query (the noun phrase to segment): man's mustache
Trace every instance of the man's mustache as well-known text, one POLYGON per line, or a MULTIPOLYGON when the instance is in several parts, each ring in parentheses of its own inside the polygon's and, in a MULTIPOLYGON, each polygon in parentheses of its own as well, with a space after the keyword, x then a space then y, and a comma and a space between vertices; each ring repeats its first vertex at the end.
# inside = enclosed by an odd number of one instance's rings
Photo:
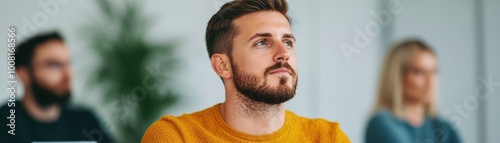
POLYGON ((296 74, 295 70, 286 62, 279 62, 275 64, 276 65, 271 66, 266 69, 265 74, 267 74, 273 70, 275 70, 281 68, 288 68, 286 69, 290 70, 290 74, 291 76, 295 76, 296 74))

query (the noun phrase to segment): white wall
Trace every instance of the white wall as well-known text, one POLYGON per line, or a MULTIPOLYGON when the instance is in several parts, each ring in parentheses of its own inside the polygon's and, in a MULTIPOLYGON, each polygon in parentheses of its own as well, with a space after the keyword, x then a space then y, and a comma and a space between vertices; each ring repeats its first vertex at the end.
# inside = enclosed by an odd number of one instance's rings
POLYGON ((344 53, 341 49, 340 44, 345 43, 356 47, 354 39, 357 34, 354 29, 360 29, 364 32, 364 26, 373 21, 371 14, 372 11, 378 11, 382 10, 375 1, 369 1, 357 0, 355 1, 321 1, 316 3, 317 9, 317 18, 314 22, 318 26, 313 26, 317 32, 314 37, 318 40, 311 43, 305 43, 313 46, 317 46, 317 51, 312 56, 312 62, 317 64, 313 70, 311 76, 315 79, 314 83, 307 83, 313 86, 318 86, 313 89, 312 94, 306 96, 316 96, 314 106, 311 110, 315 113, 314 117, 323 117, 333 121, 338 121, 344 131, 350 138, 352 142, 362 142, 365 123, 369 116, 369 111, 374 103, 379 61, 379 39, 381 35, 376 35, 373 37, 369 37, 369 44, 364 48, 360 48, 360 53, 349 55, 350 63, 346 58, 344 53))
MULTIPOLYGON (((376 86, 379 72, 380 61, 390 42, 409 36, 420 36, 437 49, 440 62, 440 112, 454 111, 449 117, 455 117, 454 105, 462 105, 473 95, 479 79, 477 71, 477 53, 475 34, 476 30, 475 21, 474 1, 454 1, 450 0, 432 1, 409 1, 401 0, 399 12, 391 13, 392 20, 373 36, 369 36, 370 43, 358 53, 351 55, 349 63, 339 44, 344 43, 355 46, 356 28, 366 33, 365 26, 375 23, 372 12, 390 11, 394 6, 388 0, 376 1, 354 0, 355 1, 328 0, 289 0, 294 33, 297 38, 297 52, 300 78, 296 97, 286 104, 288 109, 307 117, 320 117, 339 122, 342 128, 353 142, 362 142, 364 129, 370 110, 374 103, 376 86)), ((145 4, 145 12, 158 20, 151 30, 150 38, 160 40, 180 40, 177 54, 181 65, 175 77, 176 88, 183 95, 180 102, 169 113, 176 115, 202 110, 224 100, 224 89, 220 80, 210 67, 205 45, 204 37, 206 24, 211 16, 225 0, 172 1, 158 0, 148 0, 145 4)), ((88 51, 80 34, 81 26, 92 22, 87 19, 96 13, 92 1, 81 1, 71 0, 64 4, 59 4, 60 8, 53 17, 49 16, 46 25, 40 25, 38 30, 58 29, 63 33, 72 52, 75 72, 74 84, 75 102, 94 106, 100 100, 98 92, 86 88, 86 79, 91 73, 87 68, 92 62, 92 56, 88 51)), ((485 70, 493 76, 493 81, 500 81, 499 54, 500 22, 498 18, 500 4, 493 0, 485 0, 484 6, 485 32, 485 70)), ((16 25, 20 30, 24 24, 21 17, 26 17, 30 22, 36 13, 44 12, 38 1, 46 2, 54 0, 39 0, 35 2, 21 0, 19 1, 3 1, 0 6, 0 28, 16 25)), ((486 101, 487 143, 500 140, 494 133, 499 132, 500 125, 497 120, 500 116, 495 110, 500 109, 498 103, 500 99, 498 90, 486 101)), ((470 117, 462 117, 458 128, 465 142, 479 142, 478 123, 481 119, 477 110, 470 111, 470 117)), ((5 59, 6 51, 0 49, 0 59, 5 59)), ((1 69, 6 69, 6 62, 0 62, 1 69)), ((0 96, 0 103, 7 100, 7 96, 0 96)), ((105 112, 98 112, 106 121, 107 117, 105 112)), ((6 34, 0 34, 0 39, 6 39, 6 34)), ((0 45, 6 45, 6 40, 0 40, 0 45)), ((0 75, 6 75, 6 70, 0 70, 0 75)), ((0 82, 0 87, 6 87, 6 82, 0 82)), ((1 95, 6 95, 7 90, 0 90, 1 95)), ((6 80, 6 76, 1 76, 2 81, 6 80)), ((25 31, 21 30, 19 34, 23 35, 25 31)))
POLYGON ((500 15, 500 1, 492 0, 484 0, 483 6, 484 20, 484 46, 485 50, 483 54, 485 59, 485 75, 492 75, 492 81, 495 83, 491 84, 494 88, 489 92, 489 95, 485 102, 486 106, 486 118, 485 120, 487 137, 486 142, 492 143, 500 141, 500 136, 497 135, 500 131, 500 112, 498 111, 500 108, 500 42, 500 18, 498 18, 500 15))

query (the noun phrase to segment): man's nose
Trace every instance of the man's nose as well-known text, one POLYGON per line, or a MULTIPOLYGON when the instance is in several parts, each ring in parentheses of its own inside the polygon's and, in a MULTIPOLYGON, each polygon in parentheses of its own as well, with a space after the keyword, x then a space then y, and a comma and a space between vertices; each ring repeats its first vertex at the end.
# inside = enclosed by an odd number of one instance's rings
POLYGON ((275 48, 276 50, 276 52, 273 58, 274 61, 277 62, 287 62, 289 60, 290 56, 290 50, 281 42, 277 42, 281 44, 276 44, 275 48))

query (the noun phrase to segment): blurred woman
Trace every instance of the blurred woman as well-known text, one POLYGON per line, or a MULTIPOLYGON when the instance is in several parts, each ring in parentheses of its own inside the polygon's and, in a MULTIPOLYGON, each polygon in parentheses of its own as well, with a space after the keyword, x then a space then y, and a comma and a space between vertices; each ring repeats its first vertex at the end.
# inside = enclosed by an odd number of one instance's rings
POLYGON ((429 142, 438 143, 457 143, 461 142, 457 133, 448 122, 436 117, 436 102, 435 98, 436 94, 438 79, 438 64, 435 52, 423 42, 416 40, 408 40, 400 43, 393 47, 385 60, 381 74, 378 92, 378 97, 373 114, 368 123, 365 134, 365 143, 425 143, 429 142))

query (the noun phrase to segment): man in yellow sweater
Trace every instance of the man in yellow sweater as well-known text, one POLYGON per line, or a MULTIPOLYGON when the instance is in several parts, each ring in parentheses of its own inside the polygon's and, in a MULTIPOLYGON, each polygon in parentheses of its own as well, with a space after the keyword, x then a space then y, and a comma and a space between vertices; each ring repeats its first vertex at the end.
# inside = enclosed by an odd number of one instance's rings
POLYGON ((350 142, 337 123, 327 121, 323 119, 308 119, 285 110, 284 103, 294 97, 298 80, 297 71, 297 61, 295 53, 295 39, 292 33, 289 19, 287 15, 288 6, 286 0, 237 0, 226 3, 209 21, 206 31, 206 43, 211 63, 213 69, 223 81, 225 89, 225 102, 213 106, 205 110, 180 116, 164 116, 149 127, 142 139, 142 143, 185 142, 299 142, 350 142))

